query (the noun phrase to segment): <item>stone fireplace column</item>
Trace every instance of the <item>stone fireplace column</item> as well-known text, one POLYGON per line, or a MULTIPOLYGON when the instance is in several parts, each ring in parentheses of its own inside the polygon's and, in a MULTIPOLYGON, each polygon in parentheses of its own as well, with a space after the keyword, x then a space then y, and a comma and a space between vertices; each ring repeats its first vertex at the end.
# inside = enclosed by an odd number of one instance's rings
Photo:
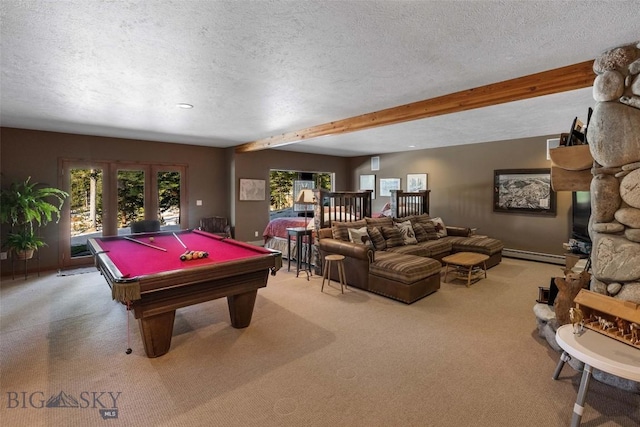
POLYGON ((589 230, 592 241, 592 277, 590 288, 596 292, 640 304, 640 44, 619 47, 605 52, 594 61, 593 70, 597 74, 593 87, 593 95, 596 102, 587 130, 587 137, 594 164, 592 169, 591 194, 592 211, 589 230))

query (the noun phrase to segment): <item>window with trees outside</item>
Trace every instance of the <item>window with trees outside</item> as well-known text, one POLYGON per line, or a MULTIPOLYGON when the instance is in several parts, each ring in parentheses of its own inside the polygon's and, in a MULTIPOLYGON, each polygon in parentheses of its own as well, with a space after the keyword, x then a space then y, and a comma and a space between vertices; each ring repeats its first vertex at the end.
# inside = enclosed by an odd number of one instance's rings
POLYGON ((63 206, 61 226, 61 265, 65 267, 87 263, 90 258, 90 254, 87 248, 87 241, 90 237, 130 234, 130 223, 144 219, 156 219, 160 221, 161 230, 177 230, 182 228, 181 217, 186 217, 186 166, 180 165, 145 164, 130 164, 115 162, 91 162, 65 160, 61 162, 62 187, 70 194, 69 203, 63 206))
POLYGON ((269 183, 270 185, 270 219, 281 217, 304 216, 306 212, 296 212, 294 208, 294 202, 296 195, 294 192, 294 185, 295 181, 313 181, 313 188, 319 188, 331 190, 333 183, 333 173, 327 172, 308 172, 277 170, 271 170, 269 183))

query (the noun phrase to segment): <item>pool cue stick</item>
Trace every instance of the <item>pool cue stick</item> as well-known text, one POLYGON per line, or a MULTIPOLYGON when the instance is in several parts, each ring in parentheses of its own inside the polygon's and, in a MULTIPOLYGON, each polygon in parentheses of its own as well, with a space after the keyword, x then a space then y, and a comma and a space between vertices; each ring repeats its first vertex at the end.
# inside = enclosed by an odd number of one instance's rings
POLYGON ((132 238, 125 236, 123 236, 123 238, 129 241, 143 245, 154 249, 159 250, 166 252, 167 250, 164 248, 163 248, 146 243, 132 238))
POLYGON ((187 247, 183 242, 177 235, 175 232, 171 234, 173 234, 173 235, 179 242, 183 247, 186 251, 187 249, 187 247))

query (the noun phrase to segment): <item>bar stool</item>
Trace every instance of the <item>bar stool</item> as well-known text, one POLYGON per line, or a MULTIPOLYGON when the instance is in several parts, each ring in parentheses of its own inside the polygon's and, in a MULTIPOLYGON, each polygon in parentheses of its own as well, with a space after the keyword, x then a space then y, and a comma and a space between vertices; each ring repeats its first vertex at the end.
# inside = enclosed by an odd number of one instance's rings
POLYGON ((344 293, 343 287, 347 287, 346 277, 345 279, 344 265, 343 260, 346 258, 342 255, 332 254, 324 257, 325 262, 323 273, 323 279, 322 283, 321 292, 323 291, 325 280, 331 281, 330 275, 331 269, 331 263, 334 262, 336 263, 338 271, 338 275, 341 286, 341 292, 344 293))

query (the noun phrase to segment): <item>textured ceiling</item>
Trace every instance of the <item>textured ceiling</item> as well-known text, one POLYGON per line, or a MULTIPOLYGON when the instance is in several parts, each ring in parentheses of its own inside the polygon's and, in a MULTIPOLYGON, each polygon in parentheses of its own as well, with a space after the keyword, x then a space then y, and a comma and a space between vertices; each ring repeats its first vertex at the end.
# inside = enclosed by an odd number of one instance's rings
MULTIPOLYGON (((1 126, 223 147, 229 147, 291 131, 593 59, 607 49, 640 40, 638 1, 217 1, 189 1, 3 0, 0 4, 1 30, 0 122, 1 126), (175 107, 182 102, 195 105, 190 111, 175 107)), ((320 137, 279 149, 344 156, 364 155, 561 133, 567 130, 575 116, 585 119, 588 107, 593 105, 590 88, 341 135, 320 137)))

